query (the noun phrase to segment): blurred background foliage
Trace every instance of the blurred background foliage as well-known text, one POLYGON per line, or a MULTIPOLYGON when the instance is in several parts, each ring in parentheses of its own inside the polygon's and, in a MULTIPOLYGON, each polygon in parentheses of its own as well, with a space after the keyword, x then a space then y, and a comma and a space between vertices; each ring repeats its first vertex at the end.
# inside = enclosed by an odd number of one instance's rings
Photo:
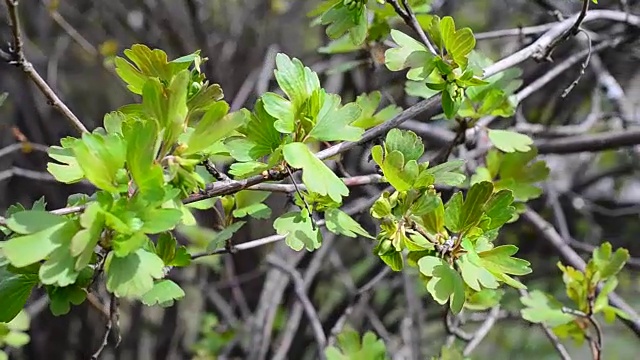
MULTIPOLYGON (((275 87, 270 63, 276 51, 300 58, 320 74, 324 87, 350 101, 363 92, 384 90, 383 106, 392 100, 404 109, 418 100, 404 94, 403 77, 389 72, 376 61, 376 50, 338 55, 321 54, 316 50, 329 42, 322 27, 312 27, 306 15, 319 1, 271 0, 132 0, 110 1, 66 0, 21 0, 20 7, 27 57, 89 129, 100 125, 104 114, 134 100, 113 70, 113 58, 136 42, 163 49, 173 58, 199 50, 210 60, 203 67, 209 80, 222 86, 227 101, 236 109, 254 102, 258 95, 275 87), (363 66, 341 70, 346 62, 364 59, 363 66)), ((103 359, 214 359, 221 354, 243 358, 237 343, 247 341, 241 325, 259 305, 268 266, 262 261, 266 252, 287 250, 271 247, 205 259, 199 264, 171 275, 187 292, 186 298, 169 309, 149 308, 137 303, 121 303, 120 347, 105 350, 103 359)), ((553 171, 547 194, 558 198, 577 249, 587 254, 591 246, 606 240, 629 249, 632 256, 640 257, 640 187, 636 149, 546 157, 553 171)), ((20 150, 0 158, 0 209, 17 202, 29 205, 44 195, 51 209, 64 206, 70 193, 93 191, 86 185, 63 186, 54 182, 44 171, 47 158, 43 148, 74 132, 22 73, 4 62, 0 66, 0 90, 9 94, 0 111, 0 149, 21 142, 20 150)), ((12 359, 88 359, 100 343, 105 328, 102 314, 86 303, 61 318, 53 317, 36 293, 27 310, 31 318, 30 342, 19 350, 10 350, 12 359)), ((312 298, 328 332, 348 303, 352 289, 363 284, 377 273, 380 263, 371 253, 370 241, 336 238, 328 240, 332 252, 311 287, 312 298)), ((520 114, 531 123, 555 126, 579 123, 597 107, 603 126, 620 127, 620 120, 592 71, 587 71, 574 90, 563 100, 559 95, 580 72, 577 65, 523 102, 520 114)), ((579 9, 580 1, 514 0, 436 0, 431 3, 436 14, 453 16, 459 27, 470 26, 474 33, 554 22, 544 4, 553 3, 569 15, 579 9)), ((553 359, 557 356, 540 328, 519 319, 517 293, 507 292, 499 322, 472 357, 479 359, 553 359)), ((401 275, 380 283, 367 306, 352 314, 350 324, 358 330, 372 330, 384 339, 391 354, 400 344, 406 309, 401 275), (371 311, 381 324, 371 322, 371 311)), ((564 296, 555 251, 522 222, 506 228, 501 242, 519 244, 522 257, 531 261, 534 273, 523 280, 531 287, 564 296)), ((621 85, 638 122, 640 98, 640 48, 636 41, 600 54, 604 65, 621 85)), ((416 283, 425 310, 418 322, 423 328, 424 353, 436 354, 448 338, 442 323, 441 310, 416 283)), ((636 359, 640 341, 618 323, 605 328, 605 359, 636 359)), ((640 310, 639 262, 634 259, 620 278, 619 293, 640 310)), ((527 39, 510 37, 478 41, 478 49, 495 60, 516 51, 527 39)), ((313 337, 304 316, 289 354, 290 359, 314 358, 313 337)), ((237 243, 272 234, 271 221, 254 221, 234 236, 237 243)), ((290 288, 282 298, 273 325, 276 333, 284 327, 296 298, 290 288)), ((544 74, 554 65, 530 60, 522 65, 524 85, 544 74)), ((362 149, 344 162, 348 172, 362 173, 362 149)), ((555 50, 553 59, 562 59, 580 47, 574 39, 555 50)), ((286 196, 272 195, 269 201, 276 217, 285 210, 286 196)), ((293 265, 308 266, 313 256, 306 254, 289 255, 293 265)), ((533 204, 551 219, 552 207, 547 196, 533 204)), ((576 359, 590 357, 586 347, 569 347, 576 359)), ((213 228, 215 221, 212 213, 199 213, 200 222, 213 228)), ((4 15, 0 39, 7 44, 11 35, 4 15)), ((366 213, 358 219, 370 230, 373 224, 366 213)), ((354 192, 353 198, 371 195, 366 187, 354 192)), ((599 7, 617 8, 617 1, 602 1, 599 7)), ((627 0, 632 12, 639 13, 638 1, 627 0)), ((482 319, 469 318, 470 329, 482 319)), ((594 33, 607 24, 593 24, 594 33)), ((278 335, 271 340, 277 349, 278 335)), ((433 150, 438 144, 425 144, 433 150)))

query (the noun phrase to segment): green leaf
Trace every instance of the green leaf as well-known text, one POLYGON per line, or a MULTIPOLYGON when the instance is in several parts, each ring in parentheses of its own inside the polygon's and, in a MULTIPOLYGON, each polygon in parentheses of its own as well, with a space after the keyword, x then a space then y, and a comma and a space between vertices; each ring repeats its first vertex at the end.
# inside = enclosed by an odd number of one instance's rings
POLYGON ((400 151, 396 150, 390 153, 383 155, 383 148, 379 145, 377 145, 372 148, 372 156, 375 162, 380 166, 387 181, 398 191, 406 191, 413 187, 419 175, 419 166, 415 160, 411 160, 405 163, 404 155, 400 151))
POLYGON ((142 94, 142 89, 145 84, 147 79, 156 77, 164 81, 169 82, 175 74, 188 68, 191 62, 185 61, 191 58, 185 57, 181 61, 169 63, 167 60, 167 55, 164 51, 157 49, 152 50, 144 45, 138 44, 134 44, 131 48, 124 51, 125 56, 131 60, 133 64, 129 63, 124 59, 117 56, 115 60, 116 72, 128 85, 129 90, 137 94, 142 94))
POLYGON ((142 232, 138 232, 131 234, 116 234, 112 240, 113 251, 117 257, 124 257, 133 252, 137 250, 142 248, 149 243, 149 239, 147 235, 142 232))
POLYGON ((244 124, 247 114, 243 111, 239 111, 228 114, 229 106, 226 102, 220 101, 212 105, 203 116, 196 126, 187 143, 187 148, 184 152, 185 155, 195 154, 206 149, 219 140, 227 136, 234 130, 244 124))
POLYGON ((264 191, 242 190, 235 194, 235 209, 232 213, 234 217, 239 218, 250 216, 257 219, 268 219, 271 215, 271 210, 267 205, 263 203, 272 193, 264 191))
POLYGON ((126 159, 128 168, 141 194, 148 196, 153 200, 160 199, 165 195, 162 189, 164 182, 162 169, 159 164, 155 164, 155 158, 160 144, 158 142, 158 129, 156 121, 133 121, 125 124, 124 132, 127 143, 127 148, 126 159))
POLYGON ((38 282, 38 278, 36 274, 16 274, 9 271, 6 265, 0 266, 0 323, 5 323, 11 321, 17 316, 24 307, 31 294, 32 290, 38 282))
POLYGON ((361 342, 360 336, 357 332, 348 328, 337 335, 337 339, 338 347, 332 346, 325 348, 325 354, 328 360, 357 360, 361 359, 374 360, 383 360, 387 359, 385 343, 372 332, 365 332, 361 342))
POLYGON ((77 232, 71 239, 71 243, 69 247, 71 256, 77 257, 75 269, 79 270, 87 266, 91 260, 94 249, 98 243, 101 234, 104 227, 104 214, 99 203, 93 202, 88 205, 80 217, 80 224, 83 229, 77 232))
POLYGON ((340 234, 354 238, 358 235, 372 239, 374 239, 361 225, 347 214, 339 209, 332 208, 325 211, 325 217, 327 229, 336 234, 340 234))
POLYGON ((111 192, 120 192, 116 175, 118 171, 124 168, 126 157, 126 144, 120 136, 116 134, 101 135, 96 133, 92 134, 86 133, 82 135, 82 140, 75 143, 73 149, 77 161, 87 179, 99 188, 111 192))
MULTIPOLYGON (((64 147, 52 146, 47 151, 49 157, 63 164, 59 164, 50 162, 47 165, 47 171, 54 176, 57 181, 69 184, 78 182, 84 178, 84 174, 74 154, 73 149, 67 146, 64 147)), ((75 143, 77 139, 73 139, 75 143)))
POLYGON ((345 184, 320 160, 313 154, 305 144, 297 142, 284 145, 283 152, 284 157, 288 164, 295 168, 302 168, 303 172, 302 179, 308 190, 323 195, 327 195, 333 200, 337 202, 341 202, 343 196, 347 196, 349 192, 345 184))
POLYGON ((388 132, 384 143, 386 151, 390 153, 394 151, 398 151, 403 154, 404 160, 406 162, 413 160, 419 160, 424 152, 424 145, 422 139, 412 131, 406 130, 400 130, 394 128, 388 132))
POLYGON ((434 211, 438 208, 441 203, 440 197, 438 195, 429 193, 425 193, 415 201, 410 208, 411 213, 417 216, 421 216, 425 215, 434 211))
POLYGON ((73 222, 69 222, 65 221, 33 233, 26 235, 12 238, 3 243, 2 249, 5 256, 14 267, 24 267, 42 261, 62 244, 69 242, 71 238, 78 230, 77 224, 73 222))
POLYGON ((465 301, 464 285, 463 280, 459 273, 453 269, 442 259, 432 256, 426 256, 417 261, 421 273, 429 278, 426 286, 428 291, 432 296, 435 301, 442 305, 448 302, 451 310, 454 314, 459 313, 464 305, 465 301))
POLYGON ((42 283, 46 285, 54 285, 64 287, 75 283, 80 271, 76 270, 76 260, 71 254, 69 247, 71 242, 71 238, 67 238, 49 255, 47 259, 42 265, 39 270, 39 277, 42 283))
POLYGON ((526 320, 535 323, 543 323, 549 326, 554 327, 568 323, 574 320, 573 316, 562 311, 563 305, 552 297, 538 290, 529 292, 529 296, 523 296, 519 298, 525 308, 521 310, 522 317, 526 320))
POLYGON ((496 278, 510 286, 523 289, 527 288, 523 284, 509 276, 510 275, 522 276, 531 273, 530 263, 525 260, 510 256, 517 252, 518 248, 513 245, 502 245, 489 250, 478 253, 480 260, 482 266, 493 274, 496 278))
POLYGON ((461 218, 463 205, 464 205, 463 197, 461 192, 457 192, 450 198, 445 207, 444 212, 444 224, 450 231, 455 232, 461 232, 463 224, 461 218))
POLYGON ((258 100, 251 115, 249 120, 239 131, 247 137, 243 138, 235 138, 225 142, 226 147, 228 148, 231 155, 238 161, 249 161, 258 159, 263 156, 272 154, 281 145, 282 139, 282 135, 275 127, 276 118, 270 115, 265 109, 263 100, 258 100), (233 144, 239 140, 243 142, 233 144))
POLYGON ((502 151, 509 153, 516 152, 527 152, 531 150, 531 145, 533 145, 533 140, 526 135, 511 131, 503 130, 498 130, 488 129, 488 135, 490 140, 494 146, 502 151))
POLYGON ((261 98, 265 111, 271 116, 277 120, 274 123, 274 127, 278 132, 286 134, 294 132, 295 120, 295 113, 296 109, 293 103, 277 94, 268 92, 264 94, 261 98))
POLYGON ((602 279, 607 279, 617 274, 624 266, 630 257, 627 249, 619 248, 612 254, 612 247, 609 242, 605 242, 598 248, 594 249, 592 258, 599 272, 602 279))
POLYGON ((390 71, 399 71, 409 67, 413 68, 407 76, 412 80, 422 80, 429 76, 433 70, 435 65, 433 61, 434 57, 423 44, 400 31, 392 29, 391 34, 392 39, 398 44, 398 47, 388 49, 385 53, 385 64, 390 71))
POLYGON ((472 289, 479 292, 483 290, 483 288, 494 289, 498 288, 499 285, 494 276, 488 271, 482 267, 477 265, 469 259, 470 255, 466 254, 460 257, 456 262, 459 267, 464 282, 472 289))
POLYGON ((606 282, 598 294, 594 303, 593 312, 596 313, 604 310, 609 306, 608 295, 615 290, 618 284, 618 281, 616 277, 610 277, 606 282))
POLYGON ((324 97, 324 103, 318 115, 316 124, 307 136, 323 141, 334 141, 338 140, 351 141, 356 141, 360 139, 364 130, 360 128, 350 125, 361 115, 362 111, 360 107, 355 103, 350 103, 343 107, 340 104, 340 98, 338 95, 328 94, 324 97))
POLYGON ((206 250, 212 251, 220 248, 226 244, 224 243, 231 239, 234 234, 247 222, 245 221, 237 221, 224 228, 223 230, 218 232, 210 242, 206 250))
POLYGON ((514 199, 512 192, 509 190, 502 190, 490 196, 492 197, 486 202, 483 208, 484 213, 491 221, 482 228, 485 230, 490 230, 499 228, 510 220, 513 216, 515 212, 515 208, 511 205, 514 199))
POLYGON ((71 309, 71 305, 81 305, 85 300, 87 294, 85 290, 75 285, 63 287, 48 287, 47 290, 50 301, 49 308, 54 316, 66 315, 71 309))
POLYGON ((123 257, 118 257, 113 253, 109 253, 105 262, 106 280, 106 284, 107 290, 119 297, 139 298, 152 289, 154 285, 154 279, 161 279, 164 275, 163 269, 165 263, 155 254, 143 249, 139 249, 123 257))
POLYGON ((6 222, 6 226, 13 231, 19 234, 32 234, 63 223, 67 221, 63 216, 56 215, 42 210, 27 210, 18 212, 9 217, 6 222))
POLYGON ((322 25, 329 25, 326 29, 326 34, 332 39, 337 39, 347 33, 353 44, 358 45, 362 44, 366 40, 368 27, 366 6, 357 2, 355 7, 350 9, 341 2, 336 2, 334 6, 324 13, 320 20, 322 25))
POLYGON ((465 231, 476 225, 480 220, 483 214, 483 209, 485 204, 489 199, 493 192, 493 184, 490 182, 481 182, 473 185, 468 192, 460 213, 460 222, 459 224, 461 231, 465 231))
MULTIPOLYGON (((175 238, 168 232, 159 235, 155 249, 156 254, 161 258, 166 266, 176 266, 180 267, 189 265, 191 261, 191 257, 187 252, 185 246, 179 246, 175 238)), ((209 241, 210 237, 205 240, 209 241)))
POLYGON ((309 251, 312 251, 320 247, 322 240, 321 234, 317 228, 314 229, 312 220, 308 214, 300 212, 290 212, 281 216, 274 221, 273 226, 278 234, 286 236, 285 240, 288 246, 294 250, 299 251, 305 248, 309 251))
POLYGON ((173 281, 164 279, 156 282, 150 290, 142 296, 141 301, 148 306, 159 305, 163 307, 168 307, 173 305, 175 300, 181 299, 186 295, 182 288, 173 281))
POLYGON ((307 67, 304 66, 301 61, 295 58, 291 59, 286 54, 280 53, 276 55, 276 70, 274 71, 275 77, 280 87, 288 97, 293 105, 293 109, 299 109, 302 105, 316 90, 320 89, 320 83, 317 74, 307 67))
POLYGON ((182 213, 179 209, 161 208, 152 209, 147 210, 139 215, 144 224, 140 230, 150 234, 157 234, 166 231, 173 230, 182 218, 182 213))
POLYGON ((476 42, 471 29, 467 28, 460 29, 456 31, 454 20, 449 16, 442 18, 439 25, 443 43, 449 54, 453 59, 463 70, 466 69, 468 62, 468 56, 475 47, 476 42))
POLYGON ((465 161, 461 159, 457 159, 426 169, 426 173, 434 176, 434 183, 440 185, 457 186, 461 184, 465 179, 465 175, 458 173, 453 171, 461 168, 465 163, 465 161))

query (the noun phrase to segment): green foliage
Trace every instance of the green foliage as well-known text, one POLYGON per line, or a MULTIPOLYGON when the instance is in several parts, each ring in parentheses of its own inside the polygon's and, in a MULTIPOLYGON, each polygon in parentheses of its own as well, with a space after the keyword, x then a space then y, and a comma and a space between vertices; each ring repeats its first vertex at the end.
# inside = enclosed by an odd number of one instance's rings
POLYGON ((613 322, 616 317, 629 320, 629 315, 619 309, 609 305, 608 295, 613 292, 618 284, 617 275, 622 269, 629 258, 629 252, 625 249, 620 248, 613 252, 610 242, 606 242, 594 249, 592 256, 583 271, 558 263, 559 268, 563 274, 562 278, 566 288, 566 295, 572 302, 572 307, 566 307, 550 295, 538 290, 534 291, 520 299, 524 307, 521 311, 523 318, 534 323, 543 323, 553 328, 554 332, 561 338, 572 337, 579 345, 586 339, 592 336, 590 332, 597 329, 590 329, 591 325, 596 323, 595 314, 602 314, 607 322, 613 322))
MULTIPOLYGON (((27 332, 30 326, 30 317, 25 311, 21 311, 8 322, 0 322, 0 348, 6 347, 17 348, 22 347, 30 342, 30 337, 27 332)), ((0 359, 8 359, 8 354, 0 349, 0 359)))
POLYGON ((297 251, 301 251, 305 247, 308 251, 312 251, 320 247, 322 241, 322 237, 320 232, 314 224, 309 213, 304 209, 300 212, 290 212, 281 216, 274 221, 274 227, 279 235, 285 235, 286 239, 285 240, 288 246, 297 251))
POLYGON ((391 30, 391 37, 397 43, 398 47, 387 50, 385 54, 385 64, 390 71, 397 71, 410 68, 407 74, 407 79, 419 83, 425 82, 426 87, 436 92, 432 93, 421 90, 414 91, 414 94, 421 94, 428 97, 442 91, 442 107, 447 118, 454 118, 459 111, 465 99, 465 92, 467 88, 489 84, 477 77, 479 70, 469 66, 469 57, 475 47, 475 39, 470 28, 455 29, 455 24, 452 18, 448 16, 441 19, 437 16, 432 16, 429 24, 424 27, 439 50, 439 54, 433 54, 429 52, 425 45, 397 30, 391 30))
POLYGON ((199 331, 198 341, 192 346, 195 353, 194 360, 207 360, 218 355, 236 335, 236 331, 233 329, 225 328, 220 324, 217 315, 208 312, 201 320, 199 331))
POLYGON ((527 152, 531 150, 531 146, 533 143, 532 139, 526 135, 511 131, 503 130, 496 130, 488 129, 488 136, 493 145, 500 150, 507 153, 511 153, 516 151, 521 152, 527 152))
POLYGON ((512 256, 518 251, 515 245, 504 245, 495 247, 492 243, 501 227, 515 216, 514 195, 510 189, 498 189, 491 181, 477 181, 470 187, 465 196, 457 191, 445 204, 433 185, 460 185, 465 179, 464 175, 452 172, 465 164, 461 161, 453 161, 429 168, 427 163, 417 163, 425 148, 415 133, 394 129, 389 132, 383 144, 372 147, 372 157, 381 168, 386 179, 395 189, 394 194, 384 192, 371 208, 371 215, 381 222, 374 252, 396 272, 404 267, 403 251, 408 251, 407 258, 409 265, 419 267, 427 290, 439 304, 448 304, 454 313, 459 313, 469 300, 469 308, 487 308, 502 296, 498 289, 501 283, 518 288, 525 287, 512 276, 521 276, 530 273, 529 262, 512 256))
POLYGON ((493 181, 495 190, 501 190, 506 189, 511 190, 516 201, 525 202, 537 198, 542 194, 542 190, 534 184, 545 180, 549 174, 549 170, 544 161, 533 161, 537 155, 537 150, 533 148, 529 151, 524 153, 522 152, 502 153, 493 149, 488 152, 485 161, 485 166, 476 167, 476 171, 471 180, 472 184, 482 181, 493 181))
MULTIPOLYGON (((224 141, 253 119, 247 110, 230 113, 219 86, 208 84, 198 66, 205 60, 196 53, 170 61, 163 51, 150 49, 142 45, 135 45, 124 53, 130 61, 120 58, 116 59, 116 71, 134 93, 142 96, 141 104, 127 105, 105 116, 104 127, 76 138, 66 138, 48 151, 52 161, 48 166, 50 173, 60 182, 71 183, 86 180, 96 186, 98 193, 80 201, 70 198, 69 205, 83 205, 84 212, 61 216, 48 213, 40 201, 32 210, 15 207, 8 212, 4 232, 10 236, 2 245, 3 262, 0 280, 0 290, 8 294, 0 298, 3 321, 10 321, 24 304, 34 286, 45 285, 53 314, 66 314, 72 306, 83 302, 96 269, 105 275, 108 291, 119 297, 140 299, 146 304, 168 305, 185 295, 178 285, 165 279, 165 268, 188 265, 191 260, 186 248, 178 245, 169 232, 181 223, 189 223, 193 217, 181 200, 204 187, 205 183, 197 168, 202 161, 225 150, 224 141), (160 234, 155 244, 149 236, 154 234, 160 234)), ((245 197, 239 201, 238 214, 261 216, 267 213, 260 203, 245 197)))
POLYGON ((376 337, 375 333, 367 332, 361 338, 359 333, 351 329, 344 329, 337 337, 338 347, 334 346, 330 346, 325 349, 325 354, 328 360, 356 360, 360 359, 383 360, 388 359, 384 342, 376 337))

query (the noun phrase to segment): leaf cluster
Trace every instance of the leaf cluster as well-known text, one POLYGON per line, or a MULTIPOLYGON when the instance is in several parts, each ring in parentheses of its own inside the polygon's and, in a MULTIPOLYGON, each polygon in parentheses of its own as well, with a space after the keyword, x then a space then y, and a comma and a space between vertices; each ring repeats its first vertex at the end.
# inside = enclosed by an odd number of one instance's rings
POLYGON ((514 216, 516 210, 512 205, 514 197, 510 189, 495 189, 493 183, 485 181, 475 183, 464 196, 462 192, 457 192, 444 204, 440 193, 436 192, 434 185, 458 185, 466 179, 464 175, 452 172, 464 164, 458 161, 445 163, 429 169, 428 163, 417 163, 424 150, 421 140, 411 131, 391 130, 383 143, 372 148, 372 157, 381 168, 385 178, 395 189, 395 193, 384 192, 371 209, 371 215, 381 221, 375 253, 396 272, 403 268, 405 255, 409 264, 419 268, 428 291, 436 301, 442 304, 448 303, 452 310, 457 314, 467 302, 469 307, 484 308, 494 305, 499 299, 498 287, 500 282, 520 289, 525 286, 511 276, 525 275, 531 272, 528 261, 512 257, 518 249, 512 245, 493 246, 493 242, 500 228, 514 216))
POLYGON ((589 324, 597 320, 592 317, 597 314, 602 314, 607 322, 613 322, 616 317, 629 320, 629 315, 617 308, 610 305, 608 297, 618 285, 617 275, 622 269, 629 258, 629 253, 626 249, 620 248, 613 251, 610 242, 606 242, 594 249, 591 258, 583 271, 558 263, 558 267, 563 274, 562 278, 565 285, 567 298, 572 302, 572 307, 566 307, 558 300, 549 294, 538 290, 534 291, 520 299, 524 307, 521 311, 523 318, 533 323, 543 323, 552 327, 554 332, 561 338, 570 338, 580 344, 589 336, 589 324))

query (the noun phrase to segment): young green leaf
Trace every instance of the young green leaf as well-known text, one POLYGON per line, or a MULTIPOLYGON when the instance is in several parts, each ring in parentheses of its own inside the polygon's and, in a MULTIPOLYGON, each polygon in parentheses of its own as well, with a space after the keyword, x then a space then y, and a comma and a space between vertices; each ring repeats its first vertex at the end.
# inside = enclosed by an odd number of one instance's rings
POLYGON ((411 37, 397 30, 391 30, 391 37, 398 45, 398 47, 388 49, 385 53, 385 64, 390 71, 399 71, 409 67, 412 69, 407 73, 407 78, 411 80, 422 80, 428 77, 435 67, 434 57, 424 45, 411 37))
POLYGON ((504 152, 511 153, 516 151, 521 152, 527 152, 531 150, 531 145, 533 145, 533 140, 526 135, 511 131, 503 130, 498 130, 488 129, 488 135, 490 140, 494 146, 504 152))
POLYGON ((116 256, 113 252, 108 254, 105 262, 106 282, 107 290, 119 297, 124 297, 139 298, 152 289, 154 284, 154 279, 161 279, 164 275, 163 269, 165 263, 155 254, 143 249, 139 249, 123 257, 116 256))
POLYGON ((386 152, 390 153, 396 150, 403 154, 404 160, 406 162, 413 160, 419 160, 424 152, 424 145, 422 139, 412 131, 406 130, 400 130, 394 128, 387 133, 384 144, 386 152))
POLYGON ((234 130, 243 125, 248 114, 243 111, 239 111, 228 114, 229 106, 226 102, 221 101, 212 105, 203 116, 196 126, 189 139, 186 143, 187 147, 183 154, 188 155, 197 153, 206 149, 219 140, 230 134, 234 130))
POLYGON ((161 200, 164 195, 162 188, 164 183, 162 168, 155 161, 159 147, 157 122, 148 120, 146 121, 133 121, 125 123, 123 131, 127 144, 126 160, 128 169, 139 190, 142 195, 154 200, 161 200))
POLYGON ((274 123, 274 127, 278 132, 286 134, 294 132, 296 108, 292 102, 274 93, 265 93, 261 98, 262 103, 264 104, 264 108, 269 115, 277 119, 274 123))
POLYGON ((75 156, 71 147, 75 142, 80 140, 74 139, 71 141, 66 141, 64 139, 60 142, 68 146, 59 147, 57 146, 52 146, 47 150, 49 157, 61 163, 61 164, 50 162, 47 165, 47 171, 54 176, 54 178, 58 181, 69 184, 78 182, 84 178, 84 174, 75 156))
POLYGON ((482 266, 489 271, 499 280, 512 287, 525 289, 526 287, 520 282, 519 282, 508 275, 522 276, 531 273, 530 263, 525 260, 513 257, 512 256, 517 252, 518 248, 513 245, 502 245, 487 251, 480 252, 478 253, 482 266))
POLYGON ((465 296, 463 279, 458 272, 451 268, 451 266, 441 259, 433 256, 426 256, 417 261, 421 273, 429 278, 426 285, 428 291, 436 302, 442 305, 448 302, 452 312, 456 314, 460 312, 465 302, 465 296))
POLYGON ((348 32, 350 38, 353 44, 358 45, 363 43, 366 39, 368 26, 367 13, 365 4, 357 0, 350 2, 356 5, 353 8, 347 7, 343 1, 335 1, 333 6, 323 14, 320 20, 322 25, 329 25, 326 30, 326 34, 332 39, 337 39, 348 32))
POLYGON ((285 240, 288 246, 294 250, 299 251, 305 248, 309 251, 312 251, 320 247, 322 240, 320 231, 316 228, 314 230, 312 220, 308 214, 304 214, 300 212, 290 212, 281 216, 274 221, 273 226, 278 234, 286 236, 285 240))
POLYGON ((314 91, 320 89, 320 83, 317 74, 307 67, 304 66, 301 61, 295 58, 291 59, 286 54, 280 53, 276 55, 276 70, 274 71, 275 77, 280 87, 288 97, 293 105, 293 109, 299 109, 307 99, 311 96, 314 91))
POLYGON ((458 159, 450 161, 444 163, 425 170, 426 173, 433 175, 434 179, 434 183, 440 185, 457 186, 461 184, 466 179, 465 175, 453 171, 460 169, 465 163, 465 161, 461 159, 458 159))
POLYGON ((520 299, 525 308, 521 310, 522 317, 527 320, 534 323, 542 323, 554 327, 568 323, 574 320, 573 316, 562 311, 563 305, 552 297, 538 290, 530 292, 528 296, 522 296, 520 299))
POLYGON ((87 179, 101 189, 112 192, 118 192, 122 189, 118 181, 117 174, 119 170, 123 169, 126 159, 126 144, 122 138, 116 134, 101 135, 97 133, 89 134, 87 133, 82 135, 82 140, 75 143, 73 147, 74 153, 79 165, 87 179))
POLYGON ((302 179, 308 190, 323 195, 328 195, 333 200, 337 202, 341 202, 343 196, 347 196, 349 192, 345 184, 320 160, 313 154, 305 144, 297 142, 284 145, 283 154, 285 159, 293 168, 301 168, 303 171, 302 179))
POLYGON ((388 106, 376 113, 376 112, 381 100, 381 94, 378 90, 368 94, 362 94, 356 98, 356 103, 362 110, 360 116, 350 125, 364 129, 368 129, 383 123, 389 120, 403 111, 400 107, 393 105, 388 106))
POLYGON ((356 221, 344 212, 338 209, 332 208, 325 211, 325 217, 327 229, 336 234, 340 234, 354 238, 358 235, 372 239, 374 238, 356 221))
POLYGON ((141 301, 148 306, 159 305, 163 307, 168 307, 173 305, 175 300, 182 299, 185 295, 184 290, 174 282, 170 280, 165 279, 155 282, 151 290, 150 290, 142 296, 141 301))
POLYGON ((609 242, 605 242, 599 247, 594 250, 592 259, 598 270, 602 279, 607 279, 617 274, 623 267, 630 257, 628 249, 620 248, 616 249, 616 251, 612 253, 612 247, 609 242))
POLYGON ((365 333, 361 341, 358 333, 351 329, 346 329, 336 337, 339 347, 330 346, 325 349, 325 354, 328 360, 357 360, 361 359, 374 360, 387 360, 386 348, 384 342, 376 337, 375 333, 369 332, 365 333))
POLYGON ((271 215, 271 210, 267 205, 263 203, 271 194, 270 192, 260 191, 244 190, 235 194, 235 208, 232 214, 237 218, 241 218, 246 216, 250 216, 257 219, 268 219, 271 215))
POLYGON ((324 96, 324 102, 317 117, 317 121, 315 125, 308 135, 310 137, 322 141, 334 141, 338 140, 351 141, 355 141, 359 140, 364 130, 360 128, 351 125, 362 113, 361 108, 355 103, 351 103, 344 106, 340 106, 340 96, 332 94, 328 94, 324 96))

